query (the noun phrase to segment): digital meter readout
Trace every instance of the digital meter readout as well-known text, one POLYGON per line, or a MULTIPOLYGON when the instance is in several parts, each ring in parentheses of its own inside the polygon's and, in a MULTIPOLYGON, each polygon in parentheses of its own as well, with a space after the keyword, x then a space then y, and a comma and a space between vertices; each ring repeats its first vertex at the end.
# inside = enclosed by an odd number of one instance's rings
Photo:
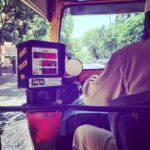
POLYGON ((35 75, 57 75, 58 73, 58 50, 53 48, 42 48, 32 47, 32 74, 35 75))

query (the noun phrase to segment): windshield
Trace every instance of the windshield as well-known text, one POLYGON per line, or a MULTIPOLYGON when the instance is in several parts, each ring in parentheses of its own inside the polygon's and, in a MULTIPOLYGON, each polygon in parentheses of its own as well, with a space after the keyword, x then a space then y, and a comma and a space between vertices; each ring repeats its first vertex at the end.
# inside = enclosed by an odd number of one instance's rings
POLYGON ((63 13, 62 24, 60 35, 60 42, 65 43, 67 48, 67 53, 72 56, 78 58, 85 64, 93 63, 97 63, 106 64, 110 57, 112 53, 128 44, 130 44, 142 40, 143 34, 144 14, 140 9, 137 9, 142 4, 136 4, 136 9, 132 8, 125 8, 125 6, 135 6, 135 4, 124 4, 120 5, 115 4, 111 4, 108 8, 106 5, 95 5, 93 10, 93 5, 84 6, 83 8, 77 6, 73 7, 66 8, 63 13), (81 13, 83 15, 78 15, 81 13), (117 12, 116 10, 117 7, 117 12))

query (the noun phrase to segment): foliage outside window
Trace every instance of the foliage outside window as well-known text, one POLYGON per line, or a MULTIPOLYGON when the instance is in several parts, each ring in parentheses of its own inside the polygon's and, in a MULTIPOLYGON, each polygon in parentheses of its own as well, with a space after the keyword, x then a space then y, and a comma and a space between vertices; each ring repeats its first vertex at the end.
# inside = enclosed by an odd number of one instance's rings
POLYGON ((9 64, 11 64, 11 59, 12 61, 13 57, 16 57, 16 52, 15 50, 15 54, 12 54, 9 50, 9 49, 12 50, 10 49, 16 50, 15 46, 19 43, 22 42, 29 40, 41 40, 50 41, 50 24, 44 19, 38 15, 29 8, 23 4, 18 0, 0 0, 0 75, 1 77, 4 70, 2 69, 9 66, 4 62, 6 62, 6 58, 5 54, 9 51, 9 55, 11 53, 11 55, 9 59, 9 64), (7 47, 8 44, 11 47, 8 49, 7 47))
MULTIPOLYGON (((92 25, 91 29, 86 30, 82 35, 78 37, 74 37, 73 34, 75 32, 79 32, 86 27, 81 25, 82 19, 84 20, 84 16, 72 16, 68 14, 65 12, 63 17, 60 38, 60 42, 62 42, 66 44, 68 53, 71 53, 71 55, 78 58, 84 62, 82 63, 103 63, 105 64, 106 62, 110 57, 112 53, 126 45, 142 40, 143 32, 144 13, 127 13, 99 15, 89 15, 89 17, 96 17, 100 19, 96 21, 102 20, 100 21, 104 23, 103 24, 95 27, 92 25), (82 18, 77 22, 79 23, 75 23, 75 19, 78 17, 82 18), (75 28, 75 24, 79 26, 81 30, 76 30, 75 28), (110 21, 108 22, 110 23, 103 22, 103 17, 104 18, 110 21)), ((84 22, 86 23, 83 24, 89 26, 89 23, 84 22)), ((96 22, 94 21, 93 20, 93 24, 96 22)))
POLYGON ((50 40, 49 29, 50 25, 45 20, 23 4, 18 0, 0 0, 0 44, 2 44, 5 42, 10 42, 14 44, 25 41, 30 39, 45 40, 50 40))

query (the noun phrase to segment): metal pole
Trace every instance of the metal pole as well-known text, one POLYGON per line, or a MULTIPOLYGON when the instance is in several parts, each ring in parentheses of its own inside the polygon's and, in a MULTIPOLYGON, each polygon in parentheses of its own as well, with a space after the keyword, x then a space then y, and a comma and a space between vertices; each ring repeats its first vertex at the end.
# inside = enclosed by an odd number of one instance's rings
POLYGON ((44 106, 32 105, 16 106, 0 106, 0 112, 52 112, 59 111, 57 112, 71 111, 76 110, 85 111, 89 111, 106 112, 126 112, 143 111, 150 111, 150 105, 130 106, 89 106, 79 105, 75 105, 69 104, 71 105, 64 105, 53 104, 49 105, 42 105, 44 106))

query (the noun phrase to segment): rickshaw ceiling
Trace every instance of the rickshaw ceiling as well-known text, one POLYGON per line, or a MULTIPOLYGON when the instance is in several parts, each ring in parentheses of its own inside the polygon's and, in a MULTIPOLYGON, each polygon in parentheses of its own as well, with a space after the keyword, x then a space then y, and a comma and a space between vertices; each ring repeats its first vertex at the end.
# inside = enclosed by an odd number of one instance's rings
POLYGON ((48 5, 48 0, 19 0, 26 5, 34 11, 46 19, 48 19, 49 21, 48 14, 48 10, 47 5, 48 7, 47 3, 48 5))
MULTIPOLYGON (((62 3, 64 6, 69 5, 78 4, 95 3, 106 3, 104 2, 108 3, 111 2, 109 3, 118 2, 143 2, 146 0, 19 0, 23 3, 29 7, 34 11, 50 22, 51 22, 52 16, 52 9, 55 8, 55 6, 54 8, 56 2, 62 2, 62 3)), ((84 14, 88 14, 91 13, 92 15, 92 10, 91 10, 88 12, 76 12, 78 11, 74 9, 72 12, 73 12, 72 15, 84 14)), ((97 11, 97 13, 101 13, 101 11, 97 11)))

